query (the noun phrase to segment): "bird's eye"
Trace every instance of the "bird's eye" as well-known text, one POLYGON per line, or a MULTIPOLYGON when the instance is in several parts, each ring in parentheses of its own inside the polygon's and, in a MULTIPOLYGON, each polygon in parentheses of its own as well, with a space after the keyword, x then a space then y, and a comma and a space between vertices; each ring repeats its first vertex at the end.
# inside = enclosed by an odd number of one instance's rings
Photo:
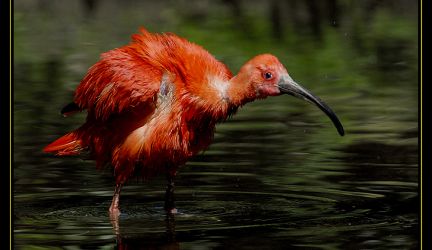
POLYGON ((268 72, 265 72, 264 74, 264 78, 267 80, 269 80, 273 77, 272 73, 268 72))

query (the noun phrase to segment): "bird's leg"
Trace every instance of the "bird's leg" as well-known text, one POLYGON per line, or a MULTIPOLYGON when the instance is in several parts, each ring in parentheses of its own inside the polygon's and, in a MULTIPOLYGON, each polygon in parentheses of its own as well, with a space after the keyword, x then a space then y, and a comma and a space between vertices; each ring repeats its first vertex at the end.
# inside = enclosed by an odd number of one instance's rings
POLYGON ((167 179, 168 183, 165 198, 165 203, 164 207, 167 212, 171 214, 173 214, 177 213, 177 209, 175 207, 174 188, 174 180, 175 174, 169 173, 167 175, 167 179))
POLYGON ((122 186, 122 184, 116 184, 114 193, 111 205, 109 209, 110 216, 113 217, 118 217, 120 214, 119 205, 119 201, 120 193, 122 186))

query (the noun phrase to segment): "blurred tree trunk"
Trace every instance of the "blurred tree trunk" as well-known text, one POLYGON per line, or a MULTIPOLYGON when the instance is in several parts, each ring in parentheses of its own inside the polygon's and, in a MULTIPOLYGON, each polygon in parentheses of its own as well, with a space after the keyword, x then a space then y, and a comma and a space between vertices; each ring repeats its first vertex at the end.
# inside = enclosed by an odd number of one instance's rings
POLYGON ((306 2, 308 10, 309 16, 309 24, 311 28, 312 33, 318 41, 322 41, 322 31, 320 22, 321 20, 320 12, 317 0, 307 0, 306 2))
POLYGON ((339 7, 337 1, 338 0, 327 0, 327 4, 328 18, 331 26, 334 27, 339 27, 339 7))
POLYGON ((252 30, 250 29, 250 25, 245 16, 240 4, 239 0, 222 0, 222 2, 229 6, 230 9, 237 26, 237 30, 242 31, 245 36, 249 38, 253 36, 252 34, 252 30))
POLYGON ((283 31, 281 21, 280 4, 279 6, 280 1, 276 0, 273 0, 271 3, 269 17, 271 25, 272 25, 272 34, 273 38, 280 41, 282 39, 283 35, 283 31))
POLYGON ((302 24, 298 12, 299 14, 299 5, 297 0, 290 0, 292 1, 288 1, 288 10, 287 12, 290 19, 290 22, 293 29, 296 34, 300 34, 302 30, 302 24))
POLYGON ((95 11, 98 4, 98 0, 82 0, 81 2, 84 9, 85 17, 86 20, 91 18, 94 14, 95 11))

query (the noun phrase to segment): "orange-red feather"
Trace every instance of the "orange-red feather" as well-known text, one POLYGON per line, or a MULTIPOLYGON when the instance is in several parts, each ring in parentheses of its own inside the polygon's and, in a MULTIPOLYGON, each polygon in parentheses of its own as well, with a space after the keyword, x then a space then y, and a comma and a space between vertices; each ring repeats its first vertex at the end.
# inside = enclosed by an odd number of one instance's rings
POLYGON ((215 78, 224 84, 233 76, 230 71, 203 48, 173 34, 153 34, 141 28, 141 34, 132 35, 132 41, 129 45, 103 53, 101 60, 92 66, 76 90, 74 102, 82 109, 88 109, 87 123, 69 134, 75 135, 60 138, 48 147, 48 151, 64 154, 71 144, 79 143, 80 149, 89 149, 98 166, 112 165, 118 183, 124 183, 131 175, 139 175, 146 178, 160 172, 173 172, 191 156, 206 148, 212 139, 216 122, 226 119, 237 107, 224 102, 217 90, 209 83, 215 78))
POLYGON ((57 155, 61 156, 74 155, 78 155, 82 149, 81 142, 74 132, 71 132, 61 137, 55 141, 45 147, 43 150, 48 153, 54 153, 57 155))

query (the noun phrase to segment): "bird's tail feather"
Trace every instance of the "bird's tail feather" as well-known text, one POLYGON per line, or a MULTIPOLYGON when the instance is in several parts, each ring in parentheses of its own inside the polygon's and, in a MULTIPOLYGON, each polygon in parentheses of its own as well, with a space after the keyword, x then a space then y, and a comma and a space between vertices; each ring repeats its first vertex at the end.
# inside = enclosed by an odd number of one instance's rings
POLYGON ((43 150, 44 152, 49 153, 53 153, 56 155, 62 156, 73 155, 79 155, 83 148, 81 143, 82 143, 81 139, 77 137, 77 133, 74 131, 63 136, 46 146, 43 150))

